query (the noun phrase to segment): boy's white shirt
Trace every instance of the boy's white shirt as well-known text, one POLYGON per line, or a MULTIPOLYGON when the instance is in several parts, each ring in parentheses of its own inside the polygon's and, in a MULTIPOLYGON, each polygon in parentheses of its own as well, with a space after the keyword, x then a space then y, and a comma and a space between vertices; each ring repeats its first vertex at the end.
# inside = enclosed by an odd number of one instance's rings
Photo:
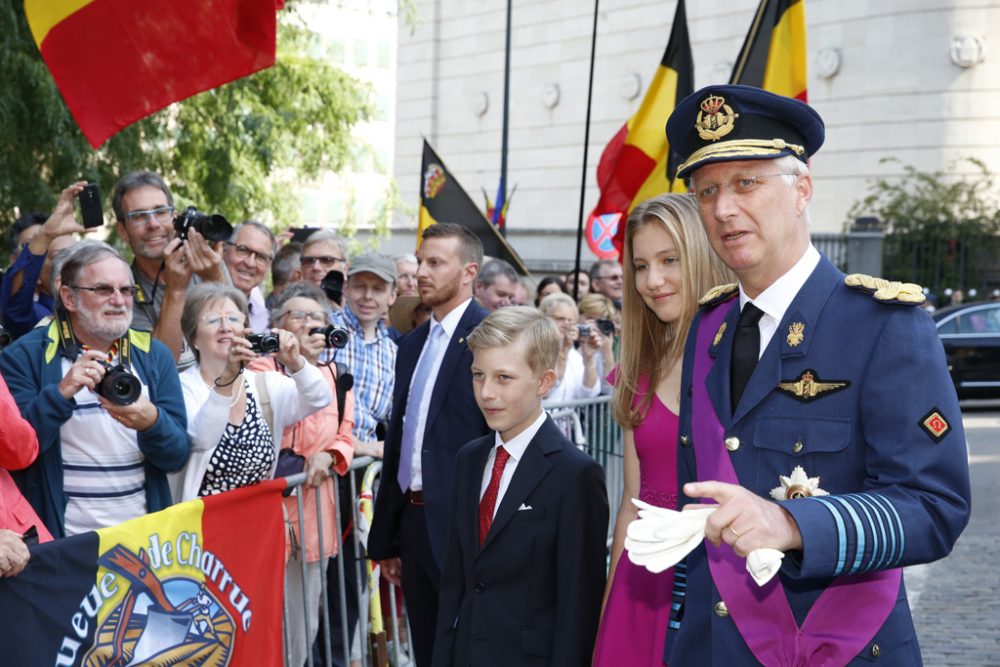
POLYGON ((512 479, 518 464, 528 446, 547 418, 547 413, 539 408, 540 414, 531 425, 508 442, 503 442, 499 432, 495 432, 495 443, 488 457, 484 468, 480 494, 480 502, 489 484, 496 455, 497 448, 502 445, 510 455, 502 473, 496 502, 494 508, 494 516, 512 479))

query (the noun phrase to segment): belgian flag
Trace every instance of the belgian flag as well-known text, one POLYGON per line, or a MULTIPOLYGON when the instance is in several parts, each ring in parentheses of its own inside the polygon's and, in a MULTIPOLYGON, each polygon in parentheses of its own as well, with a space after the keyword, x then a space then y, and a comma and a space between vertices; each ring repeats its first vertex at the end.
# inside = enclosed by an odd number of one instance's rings
POLYGON ((94 149, 119 130, 179 100, 268 67, 274 64, 276 36, 276 11, 285 0, 171 0, 167 2, 139 2, 132 0, 24 0, 24 10, 31 32, 63 98, 94 149))
POLYGON ((752 24, 737 59, 729 83, 754 86, 785 96, 807 102, 807 51, 804 0, 761 0, 752 24))
POLYGON ((460 224, 468 228, 482 241, 485 255, 506 260, 522 275, 529 275, 528 271, 518 254, 485 216, 482 210, 476 205, 425 139, 423 145, 420 188, 420 205, 417 235, 417 248, 426 228, 438 222, 450 222, 460 224))
POLYGON ((282 618, 285 557, 281 494, 286 482, 280 479, 184 503, 113 526, 33 546, 27 568, 15 577, 0 579, 0 643, 4 665, 54 665, 88 667, 131 664, 209 666, 281 665, 282 659, 282 618))
POLYGON ((602 194, 589 219, 608 214, 620 214, 617 231, 612 242, 620 252, 624 241, 625 219, 634 206, 648 199, 666 192, 686 192, 685 183, 672 179, 677 166, 671 154, 664 130, 664 124, 678 102, 693 92, 694 66, 686 19, 685 0, 678 0, 670 36, 660 63, 638 110, 623 126, 604 149, 597 170, 597 182, 602 194))

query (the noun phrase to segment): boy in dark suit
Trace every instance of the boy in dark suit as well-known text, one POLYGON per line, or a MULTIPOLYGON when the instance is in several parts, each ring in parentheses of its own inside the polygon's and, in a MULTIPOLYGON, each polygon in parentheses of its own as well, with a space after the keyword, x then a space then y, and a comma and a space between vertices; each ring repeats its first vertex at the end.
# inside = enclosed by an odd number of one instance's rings
POLYGON ((433 665, 437 666, 544 665, 589 665, 596 633, 605 578, 606 539, 609 513, 603 470, 591 457, 577 449, 542 410, 541 400, 554 384, 560 336, 555 324, 532 308, 512 307, 493 312, 467 338, 473 354, 472 375, 476 402, 494 433, 466 444, 458 453, 441 585, 433 665))

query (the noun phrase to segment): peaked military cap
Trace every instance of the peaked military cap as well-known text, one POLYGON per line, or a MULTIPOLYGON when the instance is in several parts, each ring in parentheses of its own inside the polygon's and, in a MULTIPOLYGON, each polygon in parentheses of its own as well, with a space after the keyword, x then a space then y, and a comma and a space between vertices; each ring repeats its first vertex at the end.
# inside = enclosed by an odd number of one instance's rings
POLYGON ((825 135, 824 123, 818 113, 804 102, 745 85, 716 85, 703 88, 682 100, 667 121, 666 132, 671 149, 680 157, 676 177, 683 178, 699 167, 715 162, 741 160, 771 159, 793 154, 804 162, 822 146, 825 135))

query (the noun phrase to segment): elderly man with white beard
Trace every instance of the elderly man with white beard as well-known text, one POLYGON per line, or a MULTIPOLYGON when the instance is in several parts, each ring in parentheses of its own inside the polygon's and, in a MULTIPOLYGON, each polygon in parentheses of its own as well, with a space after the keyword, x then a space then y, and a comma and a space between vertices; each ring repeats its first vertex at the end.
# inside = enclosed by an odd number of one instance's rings
POLYGON ((38 434, 39 458, 25 470, 14 473, 16 483, 53 536, 58 538, 112 525, 171 505, 172 501, 165 473, 182 468, 190 451, 184 403, 173 357, 166 347, 147 332, 131 329, 133 302, 137 290, 129 266, 111 246, 97 241, 82 241, 70 250, 60 272, 61 283, 53 322, 22 337, 0 355, 0 370, 21 413, 38 434))

